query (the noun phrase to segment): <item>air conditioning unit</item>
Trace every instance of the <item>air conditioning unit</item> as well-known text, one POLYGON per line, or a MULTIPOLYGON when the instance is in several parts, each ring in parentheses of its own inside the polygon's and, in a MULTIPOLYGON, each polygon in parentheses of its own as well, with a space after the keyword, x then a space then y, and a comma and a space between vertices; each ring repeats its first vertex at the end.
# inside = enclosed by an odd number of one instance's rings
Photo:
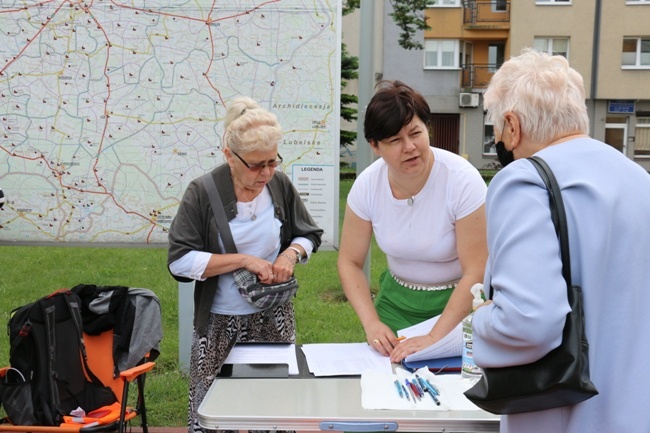
POLYGON ((462 107, 478 107, 479 103, 479 94, 475 93, 460 93, 459 100, 459 106, 462 107))

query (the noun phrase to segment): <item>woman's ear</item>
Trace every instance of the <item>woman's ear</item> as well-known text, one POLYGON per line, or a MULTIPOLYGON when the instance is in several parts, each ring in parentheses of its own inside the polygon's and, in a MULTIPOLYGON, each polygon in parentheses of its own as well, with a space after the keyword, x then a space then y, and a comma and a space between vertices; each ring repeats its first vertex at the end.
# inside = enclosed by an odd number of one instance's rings
POLYGON ((379 149, 379 143, 377 140, 371 139, 368 143, 376 156, 381 157, 381 155, 379 149))
POLYGON ((505 128, 508 129, 508 133, 511 140, 510 145, 512 150, 517 148, 521 142, 521 126, 517 115, 513 113, 508 113, 505 117, 506 124, 505 128))
POLYGON ((222 150, 226 163, 230 166, 231 170, 233 167, 233 163, 232 154, 229 148, 225 147, 222 150))

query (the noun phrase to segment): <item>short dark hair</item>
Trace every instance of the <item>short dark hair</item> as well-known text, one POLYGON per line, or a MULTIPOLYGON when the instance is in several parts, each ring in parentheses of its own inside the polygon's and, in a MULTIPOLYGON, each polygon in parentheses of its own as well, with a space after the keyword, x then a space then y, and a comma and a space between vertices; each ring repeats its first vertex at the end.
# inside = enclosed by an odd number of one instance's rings
POLYGON ((422 94, 399 80, 392 81, 384 80, 376 84, 377 90, 367 107, 364 122, 364 134, 369 143, 372 139, 377 142, 397 134, 403 126, 411 122, 415 115, 429 127, 430 119, 430 108, 422 94))

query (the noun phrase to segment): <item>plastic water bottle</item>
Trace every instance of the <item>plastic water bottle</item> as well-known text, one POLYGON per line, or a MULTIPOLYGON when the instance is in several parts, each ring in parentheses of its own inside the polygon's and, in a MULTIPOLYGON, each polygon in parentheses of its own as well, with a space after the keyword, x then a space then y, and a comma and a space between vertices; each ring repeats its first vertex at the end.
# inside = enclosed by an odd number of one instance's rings
POLYGON ((472 305, 472 312, 462 320, 463 345, 462 350, 462 363, 461 376, 462 380, 473 384, 481 378, 482 370, 476 364, 473 357, 473 341, 472 320, 474 312, 484 301, 481 296, 481 293, 483 285, 479 283, 474 285, 470 290, 474 297, 472 305))

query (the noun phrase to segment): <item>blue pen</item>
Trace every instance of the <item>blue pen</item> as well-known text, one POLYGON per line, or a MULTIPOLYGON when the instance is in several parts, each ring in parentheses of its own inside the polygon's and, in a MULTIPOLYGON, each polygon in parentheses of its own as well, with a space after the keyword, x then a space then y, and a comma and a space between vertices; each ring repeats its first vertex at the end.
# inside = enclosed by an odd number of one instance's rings
POLYGON ((399 394, 400 398, 404 398, 403 392, 398 380, 396 379, 394 382, 395 385, 397 389, 398 393, 399 394))
POLYGON ((418 377, 420 376, 416 374, 415 376, 418 383, 421 389, 426 392, 429 391, 427 385, 421 377, 418 377))
POLYGON ((428 378, 426 382, 423 379, 416 375, 416 376, 418 380, 421 384, 429 393, 436 404, 436 405, 440 406, 440 402, 438 398, 439 392, 432 386, 428 380, 428 378))
POLYGON ((440 404, 438 397, 440 394, 439 390, 435 386, 430 383, 428 379, 427 378, 426 382, 430 388, 430 392, 431 392, 437 405, 441 405, 440 404))
POLYGON ((405 395, 408 401, 409 400, 410 402, 410 398, 409 394, 404 385, 401 385, 402 388, 405 395))

